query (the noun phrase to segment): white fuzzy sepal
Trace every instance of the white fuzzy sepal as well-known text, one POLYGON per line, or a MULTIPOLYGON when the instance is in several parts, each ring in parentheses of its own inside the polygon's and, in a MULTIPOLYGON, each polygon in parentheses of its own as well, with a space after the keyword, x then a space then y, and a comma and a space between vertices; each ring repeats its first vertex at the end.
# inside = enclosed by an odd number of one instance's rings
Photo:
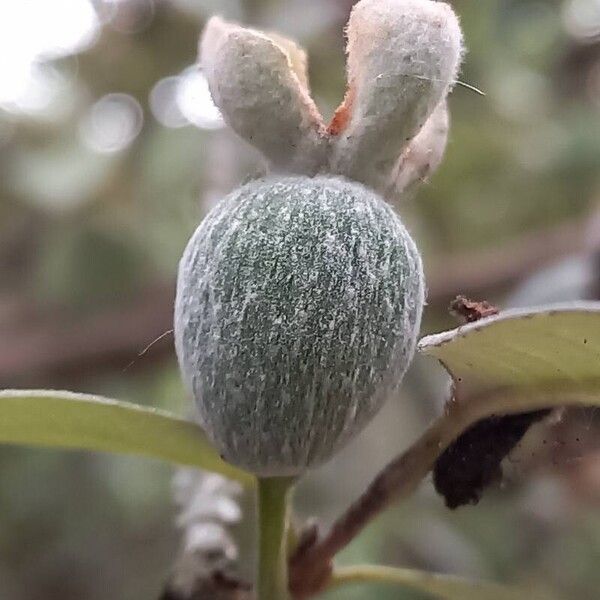
POLYGON ((321 116, 308 91, 306 71, 306 58, 302 50, 292 41, 277 35, 270 37, 264 33, 229 23, 218 17, 213 17, 207 25, 200 44, 201 60, 213 98, 230 127, 239 135, 261 151, 275 171, 306 174, 314 174, 320 168, 327 150, 327 141, 321 116))
POLYGON ((449 128, 449 116, 446 99, 438 105, 421 130, 402 153, 393 170, 385 195, 387 200, 394 204, 408 197, 412 197, 420 184, 426 182, 432 174, 441 164, 447 143, 449 128))
POLYGON ((360 0, 353 9, 348 26, 348 93, 330 128, 337 136, 332 159, 332 171, 382 190, 387 186, 389 177, 399 157, 427 122, 435 109, 446 96, 455 81, 462 56, 462 35, 458 20, 451 7, 445 3, 428 0, 360 0))

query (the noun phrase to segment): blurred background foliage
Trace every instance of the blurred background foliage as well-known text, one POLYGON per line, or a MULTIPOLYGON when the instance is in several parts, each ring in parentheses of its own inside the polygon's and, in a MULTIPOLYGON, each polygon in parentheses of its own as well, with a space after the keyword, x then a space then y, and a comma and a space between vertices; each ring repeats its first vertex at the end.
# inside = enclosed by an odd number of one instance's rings
MULTIPOLYGON (((225 130, 195 63, 198 33, 214 12, 296 37, 309 51, 312 89, 323 112, 329 117, 345 91, 343 28, 353 0, 1 0, 0 13, 0 386, 43 386, 88 391, 167 408, 183 414, 191 410, 179 380, 169 334, 148 349, 148 344, 170 329, 174 273, 187 237, 214 201, 261 169, 257 154, 225 130)), ((400 209, 424 252, 431 294, 424 330, 454 325, 446 306, 461 291, 505 306, 600 296, 600 1, 592 0, 455 0, 469 50, 460 79, 485 91, 485 97, 459 85, 450 99, 453 122, 445 164, 413 201, 400 209)), ((544 582, 567 598, 593 600, 600 590, 600 416, 581 409, 533 429, 508 462, 504 484, 489 492, 478 506, 448 512, 429 484, 412 500, 385 513, 341 557, 344 562, 377 561, 510 581, 544 582)), ((158 597, 179 546, 170 491, 171 468, 141 459, 1 447, 0 460, 0 598, 15 600, 147 600, 158 597)), ((444 381, 437 365, 417 359, 400 399, 393 399, 364 434, 333 461, 305 479, 296 496, 301 515, 316 514, 325 524, 353 498, 380 467, 413 439, 442 404, 444 381)), ((374 587, 341 590, 328 598, 417 599, 413 593, 374 587)), ((251 548, 252 525, 242 525, 239 532, 244 549, 251 548)), ((250 575, 252 556, 242 566, 250 575)))

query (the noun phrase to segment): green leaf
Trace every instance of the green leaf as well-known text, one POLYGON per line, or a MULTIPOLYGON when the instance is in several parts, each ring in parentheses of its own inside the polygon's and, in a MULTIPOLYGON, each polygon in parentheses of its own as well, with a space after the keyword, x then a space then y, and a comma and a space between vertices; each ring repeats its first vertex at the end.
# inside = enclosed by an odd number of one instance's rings
POLYGON ((591 302, 535 308, 524 310, 509 310, 453 330, 425 337, 419 343, 418 348, 421 353, 436 357, 453 377, 457 400, 478 401, 483 415, 495 412, 520 412, 545 407, 572 405, 600 405, 600 302, 591 302))
POLYGON ((510 310, 452 330, 423 338, 418 345, 420 351, 437 357, 456 378, 468 379, 487 385, 528 385, 560 381, 585 384, 592 380, 600 380, 600 303, 584 303, 524 310, 510 310))
POLYGON ((0 443, 101 451, 146 456, 178 464, 213 471, 247 484, 253 481, 253 476, 224 462, 206 438, 201 428, 196 424, 173 415, 167 412, 90 395, 59 391, 41 390, 0 390, 0 443))
POLYGON ((431 573, 410 569, 370 565, 340 568, 335 570, 330 585, 330 589, 349 584, 370 583, 383 583, 399 585, 417 591, 428 594, 441 600, 522 600, 526 598, 530 600, 548 600, 549 596, 536 590, 504 586, 493 583, 471 580, 456 576, 431 573))

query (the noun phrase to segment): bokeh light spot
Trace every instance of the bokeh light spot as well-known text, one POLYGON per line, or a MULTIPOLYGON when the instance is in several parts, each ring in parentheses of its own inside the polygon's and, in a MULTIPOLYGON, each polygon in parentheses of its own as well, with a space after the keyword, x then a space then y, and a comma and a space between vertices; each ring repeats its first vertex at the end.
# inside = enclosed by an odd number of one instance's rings
POLYGON ((224 124, 222 116, 212 99, 206 78, 200 69, 195 65, 187 68, 177 76, 172 76, 162 79, 155 85, 150 94, 150 105, 153 115, 162 125, 172 128, 176 128, 191 124, 199 128, 209 130, 222 128, 224 124))
POLYGON ((566 28, 570 34, 579 39, 592 42, 600 39, 600 0, 570 0, 564 4, 563 15, 563 20, 566 28))
POLYGON ((80 123, 80 134, 83 142, 91 149, 100 153, 112 153, 124 150, 135 140, 142 128, 144 117, 142 108, 135 98, 127 94, 113 93, 103 97, 91 107, 80 123))

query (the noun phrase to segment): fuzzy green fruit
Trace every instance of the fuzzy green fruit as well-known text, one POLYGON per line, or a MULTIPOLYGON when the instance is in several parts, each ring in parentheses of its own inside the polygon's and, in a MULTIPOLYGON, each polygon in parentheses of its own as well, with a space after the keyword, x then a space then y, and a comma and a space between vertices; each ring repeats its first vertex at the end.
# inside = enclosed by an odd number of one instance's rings
POLYGON ((424 285, 420 257, 412 240, 396 213, 376 194, 361 185, 333 177, 298 177, 255 181, 232 193, 212 210, 193 235, 180 262, 175 313, 175 336, 177 353, 185 382, 195 397, 206 432, 227 460, 260 476, 293 476, 328 459, 369 422, 402 378, 412 358, 424 300, 424 285))

